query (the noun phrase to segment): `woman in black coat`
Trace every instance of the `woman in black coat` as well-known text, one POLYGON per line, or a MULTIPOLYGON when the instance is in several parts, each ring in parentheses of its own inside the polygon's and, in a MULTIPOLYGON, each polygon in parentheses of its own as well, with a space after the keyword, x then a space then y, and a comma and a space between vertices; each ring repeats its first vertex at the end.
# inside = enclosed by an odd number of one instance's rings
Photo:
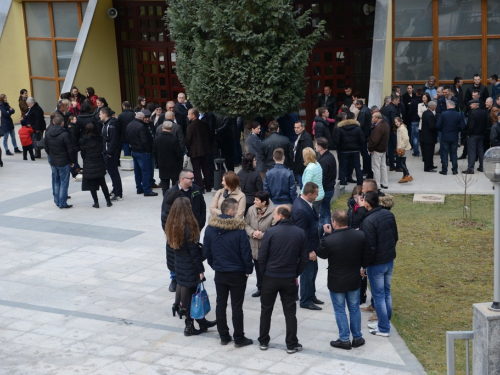
POLYGON ((250 207, 254 204, 255 193, 263 190, 263 182, 261 176, 259 172, 256 168, 257 164, 256 155, 252 153, 246 153, 243 159, 242 165, 242 169, 238 173, 238 175, 240 182, 241 191, 245 194, 246 202, 245 215, 250 207))
POLYGON ((168 216, 165 229, 167 240, 175 255, 175 268, 177 283, 176 295, 175 302, 172 307, 173 315, 177 312, 180 318, 185 314, 185 336, 197 335, 214 326, 217 322, 209 322, 205 319, 196 319, 200 327, 200 331, 194 328, 194 321, 191 317, 191 299, 199 283, 204 280, 204 269, 203 262, 198 245, 198 240, 200 232, 198 223, 192 211, 189 198, 183 197, 178 197, 173 203, 168 216))
POLYGON ((105 197, 108 207, 112 207, 109 191, 105 180, 106 168, 103 160, 102 151, 102 147, 103 141, 102 136, 99 135, 97 127, 91 123, 85 127, 85 136, 80 139, 80 146, 83 163, 83 173, 82 190, 85 184, 90 190, 94 203, 92 207, 99 208, 97 193, 100 185, 105 197))
MULTIPOLYGON (((91 123, 97 126, 98 122, 96 121, 89 104, 84 101, 80 107, 80 113, 77 117, 76 128, 76 134, 80 140, 82 138, 85 136, 85 131, 87 124, 91 123)), ((99 126, 97 129, 100 135, 101 134, 99 126)))

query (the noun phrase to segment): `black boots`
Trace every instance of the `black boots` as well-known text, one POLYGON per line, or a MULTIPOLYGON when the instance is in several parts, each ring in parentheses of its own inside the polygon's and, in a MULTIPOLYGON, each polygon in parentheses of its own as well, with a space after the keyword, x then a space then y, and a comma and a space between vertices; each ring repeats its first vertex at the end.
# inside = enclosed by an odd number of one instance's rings
POLYGON ((216 320, 212 321, 205 320, 207 319, 205 318, 201 319, 196 319, 197 322, 200 328, 201 333, 202 332, 206 332, 208 329, 209 328, 216 326, 217 322, 216 320))
POLYGON ((94 204, 91 206, 94 208, 99 208, 99 204, 98 201, 94 201, 94 204))
POLYGON ((184 336, 187 336, 198 335, 202 333, 203 332, 194 328, 194 320, 190 318, 186 318, 185 321, 185 325, 184 336))

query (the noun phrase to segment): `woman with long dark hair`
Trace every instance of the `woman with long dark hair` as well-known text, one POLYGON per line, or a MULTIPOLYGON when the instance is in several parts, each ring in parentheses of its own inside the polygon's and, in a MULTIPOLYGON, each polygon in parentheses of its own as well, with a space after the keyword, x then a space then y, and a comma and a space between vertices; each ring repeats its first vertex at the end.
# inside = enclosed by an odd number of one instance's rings
POLYGON ((97 101, 98 97, 99 96, 95 95, 95 91, 94 88, 90 87, 89 86, 86 90, 86 95, 87 99, 89 99, 92 103, 95 108, 97 105, 97 101))
POLYGON ((94 203, 92 207, 99 208, 99 204, 97 196, 97 189, 101 188, 105 198, 108 207, 112 207, 109 191, 105 180, 106 168, 103 160, 102 153, 103 138, 98 131, 97 127, 94 124, 88 123, 85 129, 85 136, 80 139, 80 146, 83 163, 83 169, 82 174, 83 176, 82 187, 87 185, 90 190, 94 203))
POLYGON ((257 164, 256 155, 253 153, 246 153, 243 159, 242 165, 242 169, 238 172, 238 176, 240 181, 241 191, 245 194, 246 200, 246 206, 244 214, 246 215, 247 211, 254 203, 255 192, 256 193, 263 190, 263 182, 259 172, 256 168, 257 164))
POLYGON ((143 96, 138 96, 137 100, 137 104, 135 108, 134 107, 134 112, 139 112, 145 109, 146 109, 146 98, 143 96))
POLYGON ((29 109, 28 105, 27 105, 26 101, 28 97, 28 91, 25 89, 21 89, 23 90, 20 90, 19 102, 19 106, 21 113, 21 119, 24 118, 29 109))
POLYGON ((204 280, 204 271, 203 260, 199 252, 198 241, 200 231, 198 223, 192 211, 190 199, 185 197, 178 197, 173 203, 168 216, 165 228, 169 248, 174 249, 175 259, 174 263, 177 282, 176 297, 172 309, 174 316, 177 312, 180 318, 185 315, 185 325, 184 336, 199 335, 210 326, 216 325, 214 322, 208 322, 204 319, 197 320, 200 326, 200 330, 194 329, 194 321, 191 317, 190 313, 191 301, 192 296, 196 291, 198 284, 204 280), (205 321, 209 326, 204 326, 205 321))

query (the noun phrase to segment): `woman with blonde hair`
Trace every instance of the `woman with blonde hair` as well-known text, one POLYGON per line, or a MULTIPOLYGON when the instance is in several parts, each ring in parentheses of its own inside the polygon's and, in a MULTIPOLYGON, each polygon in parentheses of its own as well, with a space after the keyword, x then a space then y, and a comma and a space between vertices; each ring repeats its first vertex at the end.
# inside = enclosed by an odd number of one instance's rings
MULTIPOLYGON (((302 179, 303 186, 308 182, 313 182, 318 185, 319 189, 318 192, 318 196, 313 203, 313 207, 316 212, 319 216, 320 208, 324 195, 323 182, 323 174, 321 165, 317 162, 316 155, 315 151, 310 147, 306 147, 302 152, 304 163, 306 167, 303 174, 302 179)), ((301 194, 303 191, 303 187, 302 189, 301 194)))
POLYGON ((214 326, 216 322, 209 322, 204 319, 196 320, 200 326, 200 330, 194 329, 194 322, 190 315, 191 299, 199 283, 204 280, 204 269, 203 262, 198 245, 198 240, 200 233, 199 225, 192 211, 189 198, 183 197, 178 197, 173 203, 168 217, 166 222, 165 231, 167 237, 168 245, 174 250, 175 258, 175 269, 177 284, 175 302, 172 307, 173 316, 177 312, 180 318, 185 315, 185 325, 184 336, 198 335, 203 332, 208 328, 214 326))
POLYGON ((397 135, 397 155, 399 156, 402 169, 403 169, 403 178, 398 183, 405 183, 413 181, 413 177, 410 175, 406 165, 406 151, 412 150, 411 149, 407 128, 402 119, 397 116, 394 120, 394 126, 393 130, 397 135))
POLYGON ((235 218, 239 219, 243 219, 245 214, 246 206, 246 198, 245 194, 241 190, 240 185, 240 181, 238 175, 232 171, 228 171, 223 175, 222 182, 222 188, 216 192, 214 197, 210 206, 210 214, 214 216, 221 215, 221 206, 223 201, 228 198, 234 198, 238 203, 238 208, 236 213, 235 218))

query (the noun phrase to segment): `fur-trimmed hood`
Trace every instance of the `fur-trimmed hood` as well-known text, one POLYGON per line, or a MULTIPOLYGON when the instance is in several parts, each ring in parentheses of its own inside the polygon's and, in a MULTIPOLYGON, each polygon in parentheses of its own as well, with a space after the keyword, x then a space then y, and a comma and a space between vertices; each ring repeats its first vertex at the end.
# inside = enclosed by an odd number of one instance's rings
POLYGON ((344 127, 348 125, 355 125, 360 126, 360 123, 358 121, 351 119, 347 119, 338 123, 338 128, 344 127))
POLYGON ((382 206, 382 207, 390 210, 394 205, 395 203, 394 197, 392 195, 386 194, 383 196, 379 196, 379 205, 382 206))
POLYGON ((218 216, 211 216, 208 223, 211 227, 217 228, 217 233, 222 233, 226 231, 240 230, 244 230, 246 225, 245 221, 242 219, 237 219, 228 215, 223 214, 218 216))

